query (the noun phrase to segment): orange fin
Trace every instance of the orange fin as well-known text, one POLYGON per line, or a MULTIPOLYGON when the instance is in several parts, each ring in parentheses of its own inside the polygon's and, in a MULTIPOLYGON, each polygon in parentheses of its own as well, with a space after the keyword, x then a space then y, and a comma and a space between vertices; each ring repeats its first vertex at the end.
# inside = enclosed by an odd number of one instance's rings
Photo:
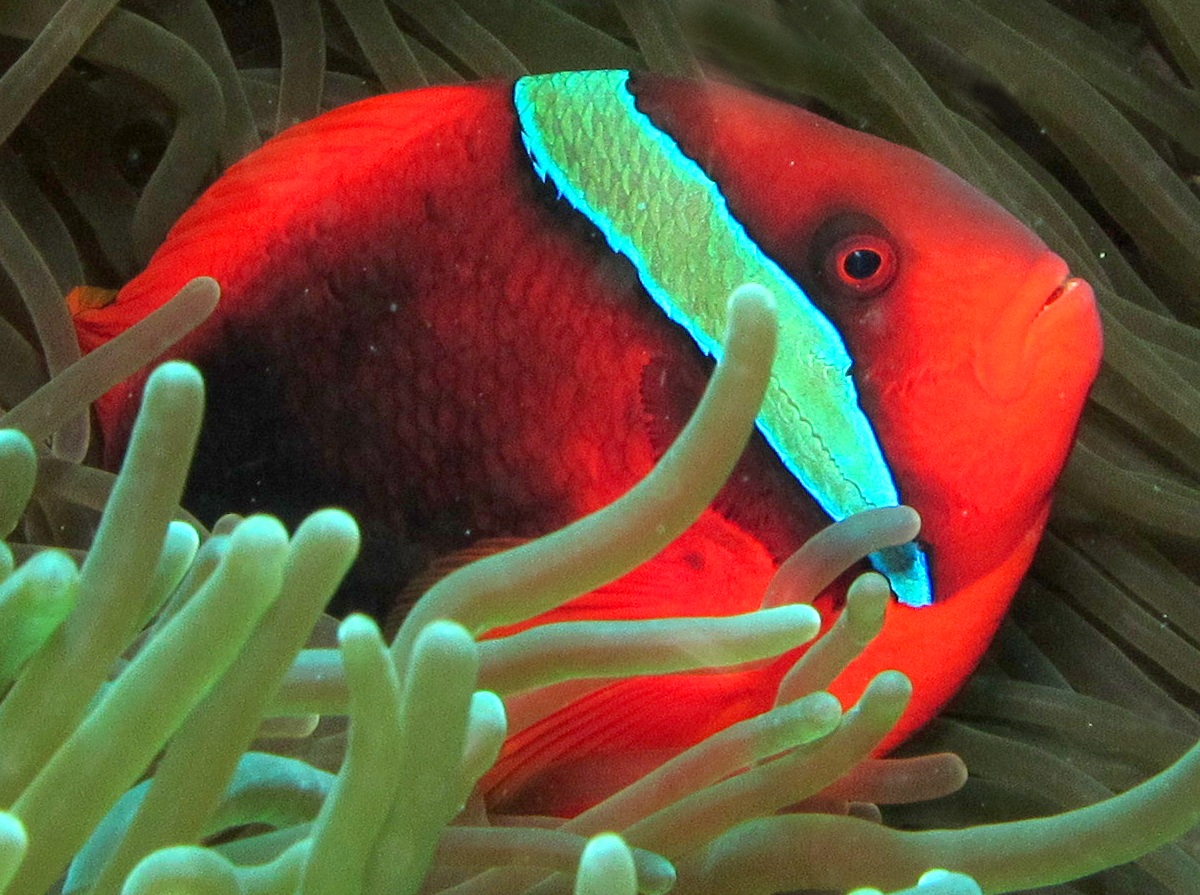
POLYGON ((489 807, 501 813, 571 816, 606 798, 683 750, 739 720, 771 708, 779 672, 770 669, 724 673, 695 673, 625 679, 585 696, 509 738, 497 763, 481 781, 489 807))
POLYGON ((442 579, 460 568, 477 561, 528 543, 529 539, 510 537, 495 537, 482 539, 466 547, 438 556, 406 583, 394 600, 383 627, 384 634, 389 640, 393 637, 411 608, 422 595, 442 579))
POLYGON ((64 299, 74 324, 80 345, 84 353, 88 353, 123 332, 146 315, 119 300, 119 290, 90 286, 79 286, 70 290, 64 299))
POLYGON ((777 563, 758 540, 713 510, 707 510, 684 533, 651 560, 608 584, 573 599, 533 619, 489 632, 486 637, 502 636, 544 623, 591 620, 628 620, 670 617, 733 615, 758 609, 764 592, 777 563))
MULTIPOLYGON (((677 539, 651 560, 614 581, 532 619, 487 632, 485 638, 504 636, 544 623, 598 619, 623 620, 667 617, 733 615, 757 609, 777 564, 758 540, 710 509, 677 539)), ((395 600, 383 629, 392 636, 415 601, 437 581, 464 565, 523 544, 526 540, 515 538, 489 538, 438 558, 408 583, 395 600)))
POLYGON ((79 286, 70 290, 65 298, 68 309, 72 317, 77 317, 83 312, 101 309, 113 303, 117 295, 117 290, 91 286, 79 286))

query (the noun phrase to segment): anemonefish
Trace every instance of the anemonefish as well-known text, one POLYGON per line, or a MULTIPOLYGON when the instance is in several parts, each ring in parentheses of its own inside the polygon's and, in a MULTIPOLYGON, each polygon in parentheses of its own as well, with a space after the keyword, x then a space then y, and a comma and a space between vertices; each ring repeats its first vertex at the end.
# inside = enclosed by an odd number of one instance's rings
MULTIPOLYGON (((714 505, 674 544, 647 565, 536 620, 716 615, 754 610, 778 564, 822 526, 863 508, 908 503, 923 517, 921 541, 871 557, 896 592, 881 633, 831 687, 848 704, 881 669, 900 669, 913 681, 914 698, 888 744, 896 743, 934 715, 978 662, 1031 560, 1102 349, 1093 291, 1029 230, 961 179, 920 154, 730 86, 603 70, 532 76, 511 82, 431 88, 359 101, 287 130, 224 173, 177 223, 144 270, 105 306, 74 308, 82 348, 89 351, 152 312, 195 275, 214 276, 224 293, 214 317, 168 353, 198 364, 210 387, 197 479, 222 510, 304 511, 332 501, 349 507, 377 534, 447 553, 479 539, 538 537, 612 501, 647 473, 689 417, 719 349, 726 295, 741 282, 760 282, 775 295, 781 319, 780 349, 755 437, 714 505)), ((493 775, 492 802, 504 809, 568 814, 726 725, 767 709, 796 652, 752 671, 635 678, 603 687, 512 737, 493 775)), ((108 465, 120 462, 146 373, 105 394, 96 407, 108 465)), ((826 619, 839 612, 844 581, 816 599, 826 619)))

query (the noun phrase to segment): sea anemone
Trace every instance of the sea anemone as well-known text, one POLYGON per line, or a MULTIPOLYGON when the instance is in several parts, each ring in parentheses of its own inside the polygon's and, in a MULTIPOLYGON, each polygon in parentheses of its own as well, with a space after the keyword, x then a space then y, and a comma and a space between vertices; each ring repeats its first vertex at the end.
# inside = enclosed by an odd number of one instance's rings
MULTIPOLYGON (((902 832, 880 825, 872 803, 932 798, 959 788, 963 770, 954 755, 870 760, 871 751, 898 719, 910 692, 903 675, 884 671, 845 714, 832 696, 813 689, 714 736, 573 819, 546 825, 546 819, 489 816, 471 792, 498 753, 506 733, 505 692, 555 700, 555 683, 747 662, 777 654, 816 635, 819 619, 804 602, 849 564, 914 534, 910 510, 877 510, 833 526, 801 549, 811 588, 792 604, 725 619, 566 623, 479 644, 472 636, 530 617, 629 570, 679 534, 713 498, 748 439, 774 355, 774 300, 758 286, 733 293, 725 352, 694 418, 649 477, 611 506, 544 538, 462 568, 436 584, 419 601, 388 647, 373 620, 352 614, 338 626, 338 651, 301 648, 357 550, 357 528, 341 510, 322 510, 304 521, 290 540, 278 521, 263 515, 227 523, 200 548, 193 526, 173 519, 199 429, 204 394, 199 374, 187 364, 169 363, 151 375, 129 450, 82 567, 54 547, 36 551, 8 575, 1 592, 9 688, 0 706, 1 784, 11 808, 2 814, 7 893, 204 891, 479 892, 557 891, 556 877, 579 860, 575 891, 721 893, 902 882, 934 863, 968 871, 991 892, 1071 878, 1160 845, 1200 820, 1200 745, 1161 776, 1105 803, 1055 817, 953 831, 902 832), (276 719, 290 719, 311 762, 250 747, 276 719), (305 737, 323 714, 349 716, 349 733, 305 737), (318 766, 333 751, 337 776, 318 766), (218 836, 210 848, 177 844, 218 836)), ((793 669, 820 686, 878 630, 888 589, 879 575, 866 572, 851 586, 847 611, 819 645, 839 658, 829 670, 818 648, 793 669)), ((34 492, 39 458, 27 435, 6 429, 0 443, 10 529, 34 492)), ((925 875, 920 891, 963 891, 959 875, 925 875)), ((63 419, 77 409, 59 402, 45 416, 63 419)))
MULTIPOLYGON (((750 661, 780 652, 815 635, 819 621, 808 606, 785 606, 706 625, 705 642, 677 638, 681 621, 569 625, 523 637, 521 646, 474 642, 470 633, 521 620, 619 573, 656 552, 703 509, 730 471, 751 430, 773 356, 774 314, 770 298, 755 288, 734 296, 726 354, 691 425, 651 476, 615 505, 556 534, 461 570, 426 593, 388 648, 372 620, 353 614, 338 627, 339 650, 299 650, 357 551, 357 527, 341 510, 318 511, 289 540, 278 522, 262 515, 238 521, 200 546, 193 526, 173 519, 199 428, 204 393, 195 369, 170 363, 151 376, 129 451, 81 568, 58 549, 37 550, 8 576, 3 588, 8 691, 0 706, 7 843, 5 891, 40 893, 55 884, 73 855, 63 891, 245 890, 411 892, 460 868, 517 862, 519 890, 580 860, 576 890, 665 892, 676 879, 670 862, 600 830, 615 827, 668 851, 687 851, 768 804, 814 794, 861 759, 895 721, 908 692, 900 675, 884 675, 846 718, 828 694, 811 694, 726 733, 672 763, 672 769, 552 831, 514 820, 502 827, 470 825, 471 790, 498 752, 505 734, 505 711, 494 692, 568 679, 750 661), (247 750, 265 718, 300 718, 325 707, 351 721, 337 777, 293 757, 247 750), (732 796, 706 784, 770 756, 778 756, 748 789, 732 796), (209 849, 175 845, 248 825, 271 828, 209 849), (708 836, 686 795, 707 794, 708 836), (617 635, 633 648, 603 649, 617 635), (803 747, 827 739, 823 750, 808 756, 803 747)), ((875 524, 844 524, 822 538, 828 574, 880 545, 911 536, 909 512, 880 511, 875 524)), ((5 530, 15 527, 37 476, 38 456, 25 434, 6 429, 0 447, 7 495, 5 530)), ((54 422, 78 410, 44 391, 32 398, 54 422)), ((862 602, 877 604, 886 587, 864 575, 862 602)), ((956 761, 942 757, 952 772, 934 775, 940 790, 957 786, 956 761)), ((515 883, 485 876, 472 882, 489 892, 515 883)))
MULTIPOLYGON (((252 795, 273 779, 308 794, 278 826, 323 831, 325 855, 365 868, 336 847, 341 802, 377 796, 302 767, 334 769, 347 742, 328 719, 307 737, 312 715, 355 713, 355 688, 380 685, 379 641, 362 618, 346 623, 339 659, 327 650, 263 659, 302 692, 306 673, 343 667, 346 679, 291 705, 270 748, 307 759, 263 758, 280 776, 238 762, 259 712, 188 716, 183 685, 119 774, 95 764, 87 749, 56 758, 117 691, 119 683, 192 603, 184 597, 238 572, 234 555, 264 550, 278 563, 350 534, 346 518, 322 513, 289 541, 265 518, 216 526, 190 566, 196 528, 114 506, 91 538, 112 479, 88 466, 85 404, 200 320, 213 293, 201 283, 130 340, 80 362, 61 295, 82 282, 117 286, 132 274, 207 178, 282 126, 363 94, 461 78, 587 67, 632 67, 737 78, 931 154, 1006 204, 1095 285, 1105 316, 1107 353, 1041 554, 989 659, 948 713, 908 748, 961 755, 972 775, 955 796, 883 808, 886 826, 838 813, 766 815, 680 849, 627 855, 611 838, 595 846, 604 886, 635 865, 645 887, 663 883, 671 857, 681 892, 909 884, 935 863, 975 873, 986 888, 1041 885, 1133 858, 1140 849, 1100 843, 1075 867, 1055 866, 1073 816, 961 832, 964 843, 1006 831, 1045 847, 1033 854, 996 840, 997 868, 970 863, 949 833, 915 831, 1047 815, 1105 799, 1163 768, 1196 738, 1200 509, 1200 309, 1194 284, 1200 271, 1200 202, 1196 199, 1198 26, 1186 3, 878 0, 807 3, 418 0, 275 3, 278 37, 265 4, 183 2, 135 11, 104 2, 46 0, 0 7, 0 125, 9 141, 0 155, 0 285, 3 422, 33 439, 6 436, 4 513, 17 566, 4 583, 15 596, 1 669, 14 681, 0 712, 25 738, 2 738, 7 801, 16 816, 36 768, 90 785, 40 790, 44 805, 81 803, 71 824, 42 815, 58 846, 31 834, 29 858, 15 871, 24 833, 8 819, 0 832, 15 891, 45 891, 89 831, 85 818, 153 765, 222 798, 221 766, 252 795), (235 726, 219 755, 197 745, 156 755, 174 716, 178 729, 235 726), (118 529, 140 573, 106 571, 118 529), (53 652, 69 643, 88 647, 70 662, 53 652)), ((297 886, 299 866, 332 867, 284 841, 273 855, 257 815, 235 813, 223 852, 170 849, 141 865, 128 884, 165 887, 197 865, 227 884, 240 847, 271 862, 261 876, 233 871, 243 887, 297 886)), ((427 885, 498 891, 529 879, 463 881, 452 868, 440 884, 445 852, 476 855, 476 868, 535 853, 555 869, 572 867, 585 839, 540 837, 521 826, 484 856, 459 839, 458 825, 445 828, 427 885)), ((1062 891, 1190 892, 1200 875, 1192 837, 1095 881, 1062 891)), ((170 842, 199 842, 212 802, 145 794, 146 804, 189 831, 170 842)), ((476 769, 498 734, 496 704, 470 688, 466 711, 476 769)), ((954 788, 945 758, 906 766, 933 787, 907 791, 926 797, 954 788)), ((847 785, 806 806, 830 809, 887 797, 847 785)), ((130 462, 124 476, 152 491, 181 470, 130 462)), ((467 646, 460 630, 439 627, 428 655, 467 646)), ((414 621, 395 667, 425 653, 414 621)), ((175 367, 163 376, 176 398, 197 384, 175 367)), ((1154 781, 1163 796, 1186 797, 1175 770, 1154 781)), ((959 891, 960 881, 934 874, 919 891, 959 891)), ((1188 814, 1157 797, 1148 803, 1182 826, 1188 814)), ((660 846, 614 821, 634 845, 660 846)), ((159 697, 131 702, 139 722, 159 697)), ((148 844, 109 866, 130 869, 148 844)), ((160 430, 180 445, 190 436, 171 425, 160 430)), ((87 877, 119 889, 122 875, 87 877)), ((371 750, 366 730, 348 749, 371 750)), ((112 814, 100 829, 124 829, 112 814)))

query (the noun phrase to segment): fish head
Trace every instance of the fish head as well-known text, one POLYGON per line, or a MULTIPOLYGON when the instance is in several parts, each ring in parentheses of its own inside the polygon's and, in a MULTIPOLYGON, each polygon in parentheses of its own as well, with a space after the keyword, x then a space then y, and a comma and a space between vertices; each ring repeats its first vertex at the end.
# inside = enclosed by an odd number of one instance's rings
POLYGON ((890 739, 894 742, 932 715, 972 670, 991 639, 1033 557, 1049 513, 1053 486, 1065 463, 1103 349, 1099 317, 1091 286, 1069 274, 1066 263, 1007 211, 944 168, 914 152, 862 138, 879 161, 857 180, 864 190, 854 203, 843 193, 793 233, 806 245, 797 273, 813 300, 827 313, 847 341, 862 405, 876 432, 903 502, 915 507, 922 516, 921 546, 929 562, 934 604, 926 610, 890 605, 886 636, 876 638, 838 683, 854 696, 880 668, 900 667, 914 679, 915 704, 890 739), (940 656, 936 663, 913 661, 924 654, 940 656))
POLYGON ((827 158, 844 168, 826 181, 855 188, 828 191, 819 211, 795 221, 787 242, 799 248, 788 263, 814 302, 832 320, 847 343, 861 403, 877 434, 903 500, 922 513, 922 537, 934 580, 934 600, 947 599, 1003 561, 1043 525, 1053 485, 1066 460, 1088 389, 1098 370, 1102 343, 1098 313, 1090 285, 1069 275, 1066 263, 1005 210, 943 167, 914 152, 852 132, 850 142, 871 150, 873 165, 844 151, 827 158))
MULTIPOLYGON (((860 403, 876 434, 903 503, 916 507, 922 518, 920 542, 930 564, 934 604, 923 609, 892 605, 884 635, 864 653, 853 692, 865 685, 867 670, 898 666, 913 676, 922 674, 910 658, 926 646, 940 656, 952 647, 964 668, 930 670, 931 704, 945 700, 981 655, 1025 572, 1047 518, 1053 485, 1064 464, 1103 351, 1100 322, 1092 290, 1036 234, 990 198, 938 163, 910 149, 849 129, 800 109, 718 84, 691 92, 657 81, 636 87, 640 106, 719 182, 734 216, 835 325, 846 344, 860 403)), ((806 348, 781 342, 780 354, 806 348)))

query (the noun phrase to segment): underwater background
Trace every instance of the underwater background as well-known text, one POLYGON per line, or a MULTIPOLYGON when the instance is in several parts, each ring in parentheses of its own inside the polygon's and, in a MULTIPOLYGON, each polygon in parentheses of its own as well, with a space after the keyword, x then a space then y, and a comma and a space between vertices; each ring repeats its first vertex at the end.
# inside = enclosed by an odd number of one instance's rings
MULTIPOLYGON (((990 194, 1032 228, 1096 289, 1105 324, 1105 357, 1038 556, 988 657, 949 710, 901 750, 904 755, 956 752, 971 772, 960 791, 940 799, 883 807, 884 823, 899 828, 957 827, 1047 815, 1097 802, 1160 772, 1200 738, 1200 217, 1200 9, 1188 1, 1106 2, 1023 0, 815 0, 811 2, 604 0, 233 0, 113 3, 12 0, 0 6, 0 126, 6 139, 0 154, 0 405, 11 409, 78 359, 61 295, 78 284, 117 287, 137 272, 175 219, 219 172, 283 127, 365 95, 432 84, 579 68, 634 68, 732 80, 929 154, 990 194)), ((12 539, 18 559, 47 544, 86 551, 106 478, 97 474, 56 490, 41 485, 12 539)), ((1200 893, 1200 836, 1193 833, 1128 865, 1041 891, 1092 893, 1200 893)), ((89 464, 86 419, 78 414, 53 435, 53 463, 89 464)))

